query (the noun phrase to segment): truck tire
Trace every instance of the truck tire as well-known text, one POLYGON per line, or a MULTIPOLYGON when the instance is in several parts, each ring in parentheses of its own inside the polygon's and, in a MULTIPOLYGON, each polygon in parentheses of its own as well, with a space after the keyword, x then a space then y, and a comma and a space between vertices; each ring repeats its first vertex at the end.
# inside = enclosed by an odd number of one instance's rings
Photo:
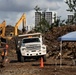
POLYGON ((17 58, 18 62, 21 62, 21 57, 20 59, 21 54, 20 51, 15 52, 17 53, 17 58))
POLYGON ((18 50, 17 53, 17 58, 19 62, 24 62, 24 58, 21 54, 20 50, 18 50))
POLYGON ((24 58, 21 54, 20 58, 21 56, 21 62, 24 62, 24 58))
POLYGON ((46 62, 46 55, 43 56, 43 61, 46 62))

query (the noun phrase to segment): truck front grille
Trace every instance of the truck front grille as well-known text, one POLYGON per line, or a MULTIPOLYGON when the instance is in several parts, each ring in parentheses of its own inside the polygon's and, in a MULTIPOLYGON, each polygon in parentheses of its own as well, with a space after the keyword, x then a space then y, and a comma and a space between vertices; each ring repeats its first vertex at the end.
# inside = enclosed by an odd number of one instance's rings
POLYGON ((35 44, 33 45, 28 45, 26 46, 27 50, 40 50, 41 48, 40 44, 35 44))

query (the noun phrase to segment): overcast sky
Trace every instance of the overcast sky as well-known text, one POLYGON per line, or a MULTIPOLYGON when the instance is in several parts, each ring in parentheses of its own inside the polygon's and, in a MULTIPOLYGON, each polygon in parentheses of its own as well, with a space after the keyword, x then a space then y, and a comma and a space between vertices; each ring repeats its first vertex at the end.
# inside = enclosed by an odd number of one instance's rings
POLYGON ((46 11, 49 7, 50 11, 56 11, 59 17, 60 15, 62 19, 66 19, 67 18, 67 14, 66 9, 69 7, 65 4, 64 0, 0 0, 0 22, 1 24, 3 20, 6 20, 7 25, 11 25, 15 26, 16 23, 22 15, 24 12, 26 15, 27 26, 28 25, 33 25, 35 22, 34 18, 35 20, 35 13, 34 15, 35 10, 34 9, 37 4, 42 10, 42 11, 46 9, 46 11))

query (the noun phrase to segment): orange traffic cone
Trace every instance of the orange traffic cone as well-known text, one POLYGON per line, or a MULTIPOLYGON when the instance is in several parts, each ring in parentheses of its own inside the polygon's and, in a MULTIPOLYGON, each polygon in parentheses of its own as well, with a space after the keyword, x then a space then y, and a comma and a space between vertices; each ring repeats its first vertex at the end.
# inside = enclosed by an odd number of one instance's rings
POLYGON ((41 56, 40 67, 43 68, 44 67, 43 58, 41 56))

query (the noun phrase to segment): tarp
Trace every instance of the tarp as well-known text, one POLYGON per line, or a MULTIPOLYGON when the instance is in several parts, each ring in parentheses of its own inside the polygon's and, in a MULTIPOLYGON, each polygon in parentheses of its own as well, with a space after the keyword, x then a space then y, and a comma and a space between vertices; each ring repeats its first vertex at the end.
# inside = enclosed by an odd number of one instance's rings
POLYGON ((58 38, 59 41, 76 41, 76 31, 75 31, 68 33, 58 38))
POLYGON ((68 33, 58 38, 58 41, 60 41, 60 54, 59 52, 60 56, 60 68, 62 65, 62 42, 64 41, 68 41, 68 42, 72 41, 70 42, 74 41, 72 42, 76 41, 76 31, 75 31, 68 33))

